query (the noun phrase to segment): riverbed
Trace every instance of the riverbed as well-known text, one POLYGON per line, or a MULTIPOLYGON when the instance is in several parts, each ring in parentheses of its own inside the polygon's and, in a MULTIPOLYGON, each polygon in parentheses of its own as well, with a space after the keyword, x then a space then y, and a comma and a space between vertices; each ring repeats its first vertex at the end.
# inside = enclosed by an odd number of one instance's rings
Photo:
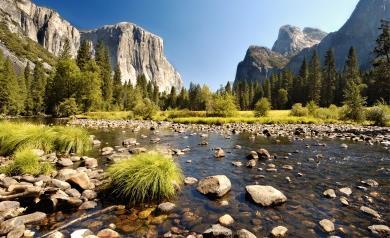
MULTIPOLYGON (((257 129, 237 130, 223 128, 180 126, 154 124, 146 127, 122 126, 94 126, 88 129, 101 143, 88 155, 99 159, 99 167, 103 169, 112 162, 108 158, 113 155, 101 156, 100 150, 104 147, 114 147, 117 155, 128 155, 127 148, 123 153, 122 141, 128 138, 135 138, 139 145, 149 150, 172 151, 183 151, 183 155, 174 155, 175 160, 182 169, 185 176, 200 179, 214 175, 225 175, 230 179, 232 186, 231 191, 222 198, 212 199, 197 192, 196 185, 184 185, 175 200, 170 201, 177 206, 169 215, 153 214, 144 220, 138 217, 139 212, 158 204, 147 204, 95 217, 68 228, 63 232, 68 234, 77 229, 87 228, 94 232, 111 226, 124 237, 185 237, 191 234, 196 235, 201 234, 213 224, 218 224, 218 218, 228 213, 235 221, 227 227, 234 231, 246 229, 259 237, 269 236, 273 227, 282 226, 288 228, 288 237, 327 237, 331 235, 342 237, 354 237, 375 236, 367 227, 376 224, 388 225, 390 218, 389 200, 390 196, 390 156, 389 149, 385 143, 374 143, 356 135, 335 136, 331 133, 323 134, 315 132, 298 133, 289 131, 281 133, 268 133, 264 129, 270 129, 266 126, 257 126, 257 129), (270 207, 263 207, 253 202, 246 193, 245 186, 255 184, 272 186, 285 194, 287 201, 281 205, 270 207), (248 154, 261 148, 268 150, 272 156, 273 160, 259 160, 254 168, 246 167, 248 154), (318 223, 324 219, 328 219, 334 223, 335 231, 328 233, 318 223), (375 210, 380 214, 380 219, 359 210, 362 205, 375 210), (215 158, 214 149, 218 147, 222 148, 226 155, 222 158, 215 158), (334 189, 337 198, 327 198, 322 193, 328 189, 334 189), (372 187, 361 182, 369 179, 375 180, 380 185, 372 187), (353 191, 349 196, 339 191, 343 188, 349 188, 353 191), (349 202, 349 206, 344 205, 340 200, 342 196, 349 202), (232 162, 242 162, 242 166, 236 166, 232 162)), ((85 212, 72 210, 68 212, 58 212, 49 216, 45 225, 41 226, 40 235, 79 216, 85 212)), ((100 194, 97 210, 116 203, 108 194, 100 194)), ((310 131, 308 126, 296 125, 295 127, 310 131)))

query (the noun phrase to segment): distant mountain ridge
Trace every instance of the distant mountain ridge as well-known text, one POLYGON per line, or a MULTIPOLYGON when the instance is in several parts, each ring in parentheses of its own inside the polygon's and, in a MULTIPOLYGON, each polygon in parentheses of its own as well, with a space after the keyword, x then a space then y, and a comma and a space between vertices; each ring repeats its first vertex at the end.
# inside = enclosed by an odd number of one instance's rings
POLYGON ((292 56, 300 52, 302 49, 310 47, 319 43, 327 34, 319 29, 307 27, 302 30, 298 27, 289 25, 285 25, 280 28, 278 38, 274 44, 272 50, 281 54, 285 56, 292 56))
MULTIPOLYGON (((129 81, 134 84, 138 75, 144 74, 148 80, 154 81, 159 87, 161 91, 169 91, 172 87, 181 88, 183 83, 180 75, 169 62, 165 56, 163 50, 163 40, 159 37, 131 23, 121 23, 89 31, 80 31, 60 16, 58 12, 48 8, 38 6, 29 0, 1 0, 0 9, 0 21, 6 24, 9 30, 20 35, 20 37, 26 37, 38 43, 48 51, 57 56, 61 53, 66 41, 68 41, 70 46, 71 55, 76 56, 81 40, 91 40, 95 46, 98 40, 103 40, 109 49, 112 58, 111 62, 113 66, 118 65, 122 73, 122 81, 129 81)), ((21 68, 27 61, 23 59, 18 59, 17 62, 21 68)))
POLYGON ((358 56, 361 69, 365 70, 371 67, 372 61, 374 57, 373 52, 375 46, 375 42, 380 33, 380 21, 383 19, 390 19, 390 0, 360 0, 352 14, 345 24, 337 31, 329 34, 317 45, 311 48, 305 49, 294 57, 291 60, 287 66, 295 72, 297 72, 303 59, 311 56, 313 50, 317 50, 320 56, 321 60, 323 60, 325 54, 328 49, 333 49, 335 53, 336 64, 339 71, 343 68, 348 52, 352 45, 355 49, 358 56))
POLYGON ((288 63, 290 58, 301 51, 303 49, 319 43, 322 38, 326 36, 326 33, 316 28, 305 28, 302 30, 298 27, 289 25, 285 25, 280 28, 278 38, 274 44, 272 50, 266 47, 256 46, 250 46, 247 51, 244 60, 238 64, 235 81, 240 81, 244 80, 251 81, 258 81, 262 82, 276 70, 284 68, 288 63))
POLYGON ((267 65, 263 63, 273 59, 276 54, 269 54, 270 58, 254 58, 250 63, 246 56, 244 60, 238 64, 235 82, 242 80, 257 81, 263 81, 273 72, 279 71, 283 69, 290 69, 294 72, 297 73, 304 58, 308 59, 314 50, 317 50, 322 62, 327 49, 334 49, 336 63, 338 70, 342 70, 349 50, 352 45, 355 48, 358 56, 361 69, 364 70, 371 68, 373 57, 373 50, 375 46, 375 42, 380 33, 379 27, 382 19, 390 20, 390 0, 360 0, 352 14, 346 23, 337 31, 326 35, 318 29, 306 28, 302 31, 298 28, 288 25, 281 27, 278 38, 272 49, 273 52, 285 57, 286 64, 281 66, 276 65, 271 67, 259 67, 259 65, 267 65), (305 34, 312 34, 309 40, 305 39, 305 34))

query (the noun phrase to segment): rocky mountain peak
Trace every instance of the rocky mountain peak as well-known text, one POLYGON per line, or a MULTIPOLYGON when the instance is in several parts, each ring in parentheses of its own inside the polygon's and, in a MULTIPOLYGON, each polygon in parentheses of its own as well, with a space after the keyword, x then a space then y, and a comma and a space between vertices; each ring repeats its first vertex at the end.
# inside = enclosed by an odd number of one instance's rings
POLYGON ((302 30, 301 28, 295 26, 289 25, 285 25, 280 28, 278 38, 274 44, 272 50, 286 56, 292 56, 300 52, 302 49, 310 47, 319 43, 327 34, 319 29, 307 27, 302 30))
POLYGON ((240 62, 237 68, 236 77, 236 81, 240 81, 244 80, 251 81, 259 81, 261 82, 267 78, 271 73, 273 69, 278 68, 282 68, 287 64, 288 60, 286 57, 266 47, 254 46, 250 46, 247 51, 244 60, 240 62))
POLYGON ((182 88, 182 83, 181 76, 168 61, 163 52, 163 39, 132 23, 127 22, 123 22, 113 25, 107 25, 94 30, 84 31, 80 31, 63 18, 59 13, 49 8, 37 6, 31 0, 1 0, 0 9, 0 22, 4 22, 10 31, 21 35, 21 37, 26 37, 38 43, 51 53, 57 56, 61 53, 66 41, 69 42, 72 56, 76 57, 81 40, 89 40, 95 45, 101 39, 107 46, 111 56, 111 62, 113 67, 119 65, 122 75, 122 80, 135 83, 138 75, 144 74, 147 79, 157 83, 161 91, 169 91, 171 87, 182 88))

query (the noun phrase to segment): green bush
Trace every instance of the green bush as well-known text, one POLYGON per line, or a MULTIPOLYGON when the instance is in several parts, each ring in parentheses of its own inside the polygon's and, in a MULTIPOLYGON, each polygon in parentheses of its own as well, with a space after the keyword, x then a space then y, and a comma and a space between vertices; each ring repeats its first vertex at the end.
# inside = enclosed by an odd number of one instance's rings
POLYGON ((313 101, 310 101, 306 106, 306 107, 308 110, 308 114, 313 116, 315 115, 315 111, 320 107, 313 101))
POLYGON ((327 108, 319 108, 315 110, 314 115, 315 118, 326 119, 335 119, 335 120, 339 119, 339 114, 340 110, 337 106, 333 105, 331 105, 327 108))
POLYGON ((145 202, 158 201, 171 198, 176 194, 177 187, 182 183, 183 177, 182 171, 171 158, 156 152, 149 152, 149 153, 137 155, 126 160, 123 160, 112 165, 108 168, 108 172, 111 177, 111 188, 114 194, 115 195, 122 199, 126 199, 131 204, 136 204, 145 202))
POLYGON ((390 107, 382 103, 378 103, 380 104, 377 104, 373 107, 367 110, 367 120, 372 121, 373 121, 375 125, 380 126, 386 126, 388 122, 390 119, 390 107))
POLYGON ((12 158, 14 160, 9 164, 0 168, 0 173, 4 173, 9 176, 26 175, 30 175, 37 176, 43 174, 47 175, 54 171, 53 167, 50 163, 46 162, 40 162, 40 159, 33 150, 29 149, 22 149, 24 150, 17 151, 12 158))
POLYGON ((207 114, 207 116, 216 117, 229 117, 234 116, 237 112, 237 108, 235 100, 235 98, 232 94, 226 93, 222 93, 224 94, 218 94, 214 95, 212 100, 209 101, 206 108, 207 114))
POLYGON ((291 110, 290 115, 293 116, 301 117, 308 116, 309 112, 307 108, 303 107, 301 103, 297 103, 293 105, 291 110))
POLYGON ((268 113, 271 108, 271 104, 267 98, 262 98, 255 104, 255 108, 254 112, 256 117, 262 117, 267 116, 268 113))
POLYGON ((146 98, 145 100, 139 101, 133 109, 134 115, 140 117, 143 119, 151 119, 156 115, 159 110, 159 107, 154 103, 150 100, 146 98))
POLYGON ((79 111, 75 98, 68 98, 70 99, 66 99, 59 104, 56 111, 56 116, 61 117, 68 117, 76 115, 79 111))
POLYGON ((41 125, 36 125, 28 123, 20 123, 0 122, 0 155, 11 155, 17 151, 25 149, 41 149, 46 152, 51 152, 55 150, 65 153, 73 152, 78 153, 83 153, 90 149, 91 145, 91 141, 86 130, 81 128, 65 127, 58 126, 56 127, 49 127, 41 125))

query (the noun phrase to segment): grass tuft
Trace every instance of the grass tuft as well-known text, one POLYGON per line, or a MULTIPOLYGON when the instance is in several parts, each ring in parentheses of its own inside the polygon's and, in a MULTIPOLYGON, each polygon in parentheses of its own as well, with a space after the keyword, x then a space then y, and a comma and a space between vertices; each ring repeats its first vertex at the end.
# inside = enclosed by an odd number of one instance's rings
POLYGON ((51 173, 54 169, 50 163, 46 162, 40 162, 40 159, 33 150, 29 149, 23 149, 16 152, 13 157, 13 161, 9 164, 5 166, 0 167, 0 173, 3 173, 9 176, 26 175, 30 175, 37 176, 43 174, 47 175, 51 173))
POLYGON ((108 168, 108 172, 112 179, 111 188, 114 194, 123 199, 125 199, 131 204, 135 204, 154 201, 159 201, 171 198, 176 194, 176 187, 182 183, 183 175, 181 170, 171 157, 162 154, 157 152, 149 152, 149 153, 137 155, 129 159, 118 162, 112 165, 108 168))
POLYGON ((17 151, 25 149, 41 149, 46 152, 52 152, 55 150, 62 153, 68 153, 72 152, 79 153, 83 153, 87 151, 91 148, 91 141, 87 132, 83 128, 63 127, 49 127, 41 125, 37 125, 28 123, 22 123, 0 122, 0 155, 6 156, 11 155, 17 151))
POLYGON ((57 135, 55 141, 56 146, 56 150, 67 154, 72 153, 82 154, 90 150, 92 145, 90 137, 88 133, 84 130, 80 128, 72 127, 58 127, 58 126, 52 129, 57 133, 57 135))

